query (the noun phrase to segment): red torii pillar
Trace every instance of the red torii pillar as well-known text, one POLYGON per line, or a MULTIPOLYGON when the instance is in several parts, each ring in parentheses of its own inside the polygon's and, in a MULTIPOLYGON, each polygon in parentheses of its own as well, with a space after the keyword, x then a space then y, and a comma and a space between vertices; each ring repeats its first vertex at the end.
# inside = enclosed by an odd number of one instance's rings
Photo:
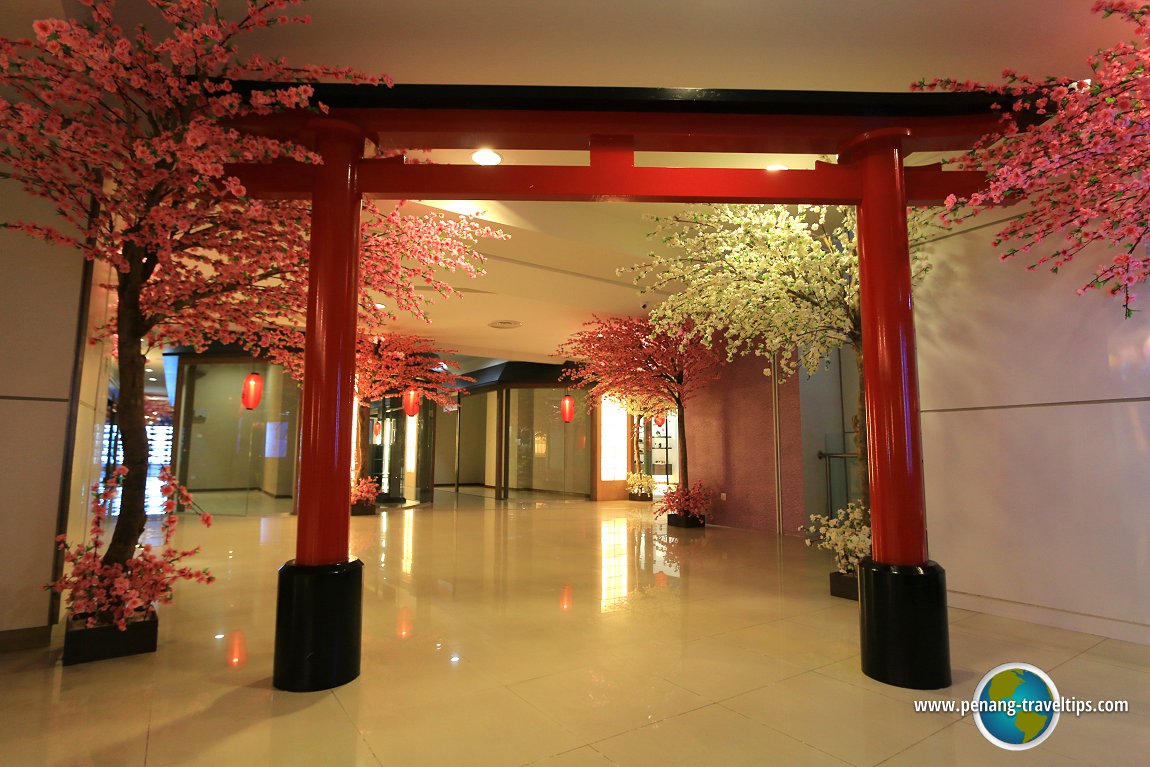
POLYGON ((907 201, 902 144, 911 131, 895 128, 864 134, 848 142, 840 151, 840 160, 857 168, 862 177, 862 197, 858 205, 858 241, 867 439, 868 468, 872 527, 872 557, 864 558, 859 567, 861 656, 864 674, 886 683, 914 689, 937 689, 951 685, 945 571, 929 559, 926 533, 918 387, 906 209, 907 201))
POLYGON ((279 570, 273 684, 278 690, 315 691, 339 686, 355 679, 360 673, 363 563, 349 556, 348 545, 350 502, 350 449, 352 437, 361 198, 357 182, 357 166, 363 155, 364 133, 352 124, 325 119, 316 122, 316 151, 324 158, 313 174, 311 240, 299 465, 297 555, 279 570))

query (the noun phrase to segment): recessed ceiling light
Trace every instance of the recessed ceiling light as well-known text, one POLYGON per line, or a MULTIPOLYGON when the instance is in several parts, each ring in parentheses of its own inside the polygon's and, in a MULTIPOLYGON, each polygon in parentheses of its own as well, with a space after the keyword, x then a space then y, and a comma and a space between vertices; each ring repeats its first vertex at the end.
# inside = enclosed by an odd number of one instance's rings
POLYGON ((148 380, 152 382, 155 382, 159 380, 155 377, 149 377, 148 380))
POLYGON ((497 320, 489 323, 489 327, 496 329, 514 329, 522 326, 522 322, 515 320, 497 320))
POLYGON ((766 166, 766 171, 780 171, 789 170, 789 166, 782 164, 770 164, 766 166))
POLYGON ((484 148, 476 151, 471 155, 472 160, 479 165, 488 166, 499 165, 502 161, 502 156, 490 149, 484 148))

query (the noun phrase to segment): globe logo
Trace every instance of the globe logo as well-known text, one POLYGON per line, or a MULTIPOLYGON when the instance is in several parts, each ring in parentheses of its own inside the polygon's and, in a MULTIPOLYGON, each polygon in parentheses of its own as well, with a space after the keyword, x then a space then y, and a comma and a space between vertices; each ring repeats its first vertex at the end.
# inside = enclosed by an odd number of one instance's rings
POLYGON ((1042 670, 1030 664, 1017 662, 1003 664, 992 669, 981 679, 974 693, 972 709, 975 722, 981 733, 993 744, 1007 750, 1024 750, 1035 747, 1048 738, 1055 728, 1059 718, 1059 694, 1051 678, 1042 670))

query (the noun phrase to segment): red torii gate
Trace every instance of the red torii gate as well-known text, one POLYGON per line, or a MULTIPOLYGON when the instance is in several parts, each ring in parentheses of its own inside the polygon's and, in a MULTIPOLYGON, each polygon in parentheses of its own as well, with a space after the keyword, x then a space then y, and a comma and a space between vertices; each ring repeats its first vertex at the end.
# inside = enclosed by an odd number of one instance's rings
POLYGON ((266 124, 249 126, 309 143, 324 159, 323 166, 281 164, 235 168, 251 195, 313 198, 311 258, 302 409, 296 558, 280 569, 274 684, 282 690, 326 690, 359 676, 362 564, 348 556, 349 475, 358 280, 358 231, 361 196, 419 199, 857 204, 873 556, 859 568, 863 672, 889 684, 922 689, 950 686, 945 572, 928 558, 906 205, 939 203, 949 194, 967 195, 984 184, 982 174, 903 165, 909 152, 960 150, 997 126, 999 118, 982 96, 969 94, 868 94, 573 88, 410 86, 383 91, 357 86, 321 87, 320 98, 332 108, 326 117, 283 115, 266 124), (472 166, 408 163, 402 158, 364 158, 365 140, 381 147, 589 150, 590 164, 583 166, 472 166), (637 151, 838 154, 838 164, 820 163, 812 170, 635 167, 637 151))

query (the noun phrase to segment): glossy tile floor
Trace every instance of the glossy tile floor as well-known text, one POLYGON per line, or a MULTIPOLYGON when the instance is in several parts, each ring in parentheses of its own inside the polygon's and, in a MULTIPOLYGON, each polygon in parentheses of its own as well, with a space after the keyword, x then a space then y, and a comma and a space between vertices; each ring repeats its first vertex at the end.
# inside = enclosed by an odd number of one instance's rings
POLYGON ((856 605, 827 595, 828 558, 794 540, 717 527, 671 535, 638 503, 510 502, 440 493, 434 504, 351 519, 351 551, 366 562, 362 676, 337 690, 304 694, 277 692, 271 685, 276 568, 293 555, 294 517, 220 517, 211 530, 182 524, 182 542, 203 544, 202 560, 220 579, 214 586, 180 585, 174 604, 162 607, 158 653, 62 668, 58 648, 0 654, 0 765, 228 766, 545 765, 552 767, 714 765, 1043 765, 1144 765, 1150 752, 1150 648, 958 610, 952 613, 953 689, 923 693, 882 686, 859 673, 856 605), (1048 671, 1064 696, 1129 700, 1132 713, 1062 718, 1050 739, 1026 753, 1001 751, 984 740, 968 716, 914 713, 914 698, 969 698, 984 672, 1009 660, 1030 662, 1048 671))

